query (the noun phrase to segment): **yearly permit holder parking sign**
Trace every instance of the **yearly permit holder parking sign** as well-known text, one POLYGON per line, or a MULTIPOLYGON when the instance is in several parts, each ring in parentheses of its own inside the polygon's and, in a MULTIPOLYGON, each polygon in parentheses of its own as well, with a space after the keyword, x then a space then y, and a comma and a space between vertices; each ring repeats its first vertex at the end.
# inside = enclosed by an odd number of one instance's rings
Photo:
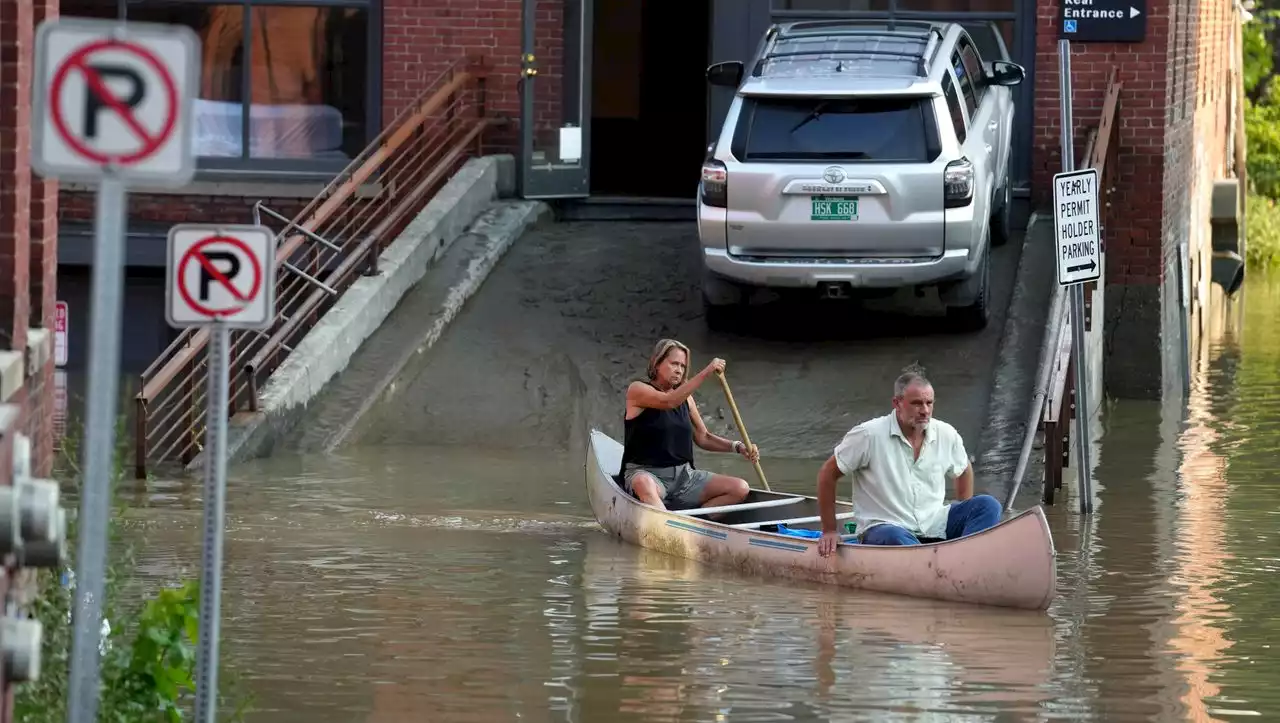
POLYGON ((1081 170, 1059 173, 1053 177, 1055 237, 1058 281, 1061 287, 1100 279, 1103 259, 1099 206, 1099 176, 1096 168, 1087 168, 1081 170))

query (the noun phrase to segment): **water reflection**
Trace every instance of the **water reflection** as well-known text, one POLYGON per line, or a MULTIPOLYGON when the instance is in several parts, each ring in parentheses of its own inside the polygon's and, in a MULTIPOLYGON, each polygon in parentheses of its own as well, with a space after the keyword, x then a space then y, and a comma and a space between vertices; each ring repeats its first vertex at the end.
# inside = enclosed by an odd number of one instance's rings
POLYGON ((733 720, 842 720, 857 711, 961 713, 1031 711, 1045 698, 1054 654, 1053 621, 1044 614, 929 602, 876 595, 852 595, 820 586, 786 585, 742 578, 598 536, 587 545, 583 583, 593 624, 617 626, 616 633, 597 645, 597 659, 663 661, 685 674, 662 676, 628 675, 619 680, 621 711, 646 721, 705 720, 730 713, 733 720))
MULTIPOLYGON (((224 654, 250 684, 257 701, 249 721, 484 721, 1221 720, 1240 716, 1280 718, 1275 645, 1280 644, 1277 526, 1280 490, 1274 463, 1280 450, 1280 281, 1253 278, 1242 327, 1212 327, 1194 358, 1193 384, 1186 406, 1128 402, 1109 404, 1103 417, 1095 515, 1082 519, 1071 500, 1049 510, 1059 557, 1060 596, 1046 614, 922 601, 751 578, 628 546, 605 535, 592 520, 583 489, 581 460, 557 450, 503 450, 413 446, 358 449, 336 457, 279 457, 235 468, 229 491, 224 654)), ((171 579, 199 560, 199 488, 181 481, 134 488, 135 517, 147 533, 139 584, 171 579)), ((815 460, 781 460, 769 466, 780 487, 809 492, 815 460)))

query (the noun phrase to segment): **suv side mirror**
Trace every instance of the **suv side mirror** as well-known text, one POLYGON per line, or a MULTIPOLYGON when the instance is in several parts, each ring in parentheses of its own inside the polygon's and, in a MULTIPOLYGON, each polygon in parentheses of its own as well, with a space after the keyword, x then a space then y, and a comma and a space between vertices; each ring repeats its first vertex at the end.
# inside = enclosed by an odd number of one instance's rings
POLYGON ((1013 86, 1020 84, 1025 79, 1025 71, 1023 67, 1015 63, 1001 60, 992 61, 992 70, 990 76, 990 83, 994 85, 1013 86))
POLYGON ((744 64, 739 61, 725 61, 711 65, 707 68, 706 75, 708 82, 712 85, 736 88, 740 85, 744 72, 744 64))

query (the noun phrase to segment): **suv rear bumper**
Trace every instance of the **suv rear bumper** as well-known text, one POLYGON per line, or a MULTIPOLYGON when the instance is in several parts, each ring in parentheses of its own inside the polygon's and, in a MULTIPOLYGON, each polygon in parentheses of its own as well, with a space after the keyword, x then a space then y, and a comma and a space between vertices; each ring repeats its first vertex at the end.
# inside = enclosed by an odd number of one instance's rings
POLYGON ((703 260, 706 269, 718 276, 744 285, 781 288, 813 288, 828 282, 845 283, 854 288, 895 288, 932 285, 964 279, 976 270, 979 258, 970 259, 968 249, 950 249, 937 258, 923 259, 850 260, 830 259, 743 258, 731 256, 725 249, 702 246, 703 260))

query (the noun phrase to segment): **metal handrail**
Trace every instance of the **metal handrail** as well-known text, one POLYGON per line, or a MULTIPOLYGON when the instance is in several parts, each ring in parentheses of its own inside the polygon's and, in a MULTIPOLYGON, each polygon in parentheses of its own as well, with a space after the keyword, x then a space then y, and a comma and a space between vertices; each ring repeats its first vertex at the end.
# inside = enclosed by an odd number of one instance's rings
MULTIPOLYGON (((1082 361, 1075 359, 1071 348, 1071 336, 1062 332, 1069 330, 1067 295, 1056 283, 1050 297, 1048 319, 1042 343, 1035 385, 1022 445, 1004 507, 1010 512, 1027 470, 1036 436, 1041 433, 1060 435, 1063 443, 1069 445, 1069 425, 1059 425, 1064 397, 1074 398, 1073 365, 1082 361), (1046 403, 1050 390, 1063 390, 1048 407, 1046 403), (1058 364, 1065 343, 1068 363, 1058 364)), ((1082 155, 1080 168, 1097 168, 1104 192, 1111 184, 1115 163, 1109 162, 1118 147, 1117 130, 1119 99, 1122 85, 1113 66, 1108 79, 1107 90, 1097 129, 1091 133, 1082 155)), ((1046 502, 1052 504, 1055 483, 1060 484, 1065 455, 1055 451, 1059 449, 1056 443, 1045 445, 1046 486, 1044 496, 1046 502)), ((1065 406, 1074 413, 1085 413, 1081 400, 1065 406)), ((1090 293, 1093 282, 1085 289, 1090 293)))
MULTIPOLYGON (((276 233, 276 317, 269 329, 237 331, 231 334, 230 414, 235 414, 239 401, 251 411, 260 410, 259 387, 361 273, 376 274, 376 259, 467 158, 480 152, 485 131, 496 122, 486 112, 485 89, 488 70, 479 58, 460 58, 423 84, 423 90, 324 189, 276 233)), ((135 400, 135 476, 144 479, 150 466, 173 461, 189 462, 200 452, 205 404, 205 354, 209 334, 202 329, 186 329, 144 370, 135 400)), ((259 202, 253 206, 255 222, 270 226, 282 217, 259 202)))

